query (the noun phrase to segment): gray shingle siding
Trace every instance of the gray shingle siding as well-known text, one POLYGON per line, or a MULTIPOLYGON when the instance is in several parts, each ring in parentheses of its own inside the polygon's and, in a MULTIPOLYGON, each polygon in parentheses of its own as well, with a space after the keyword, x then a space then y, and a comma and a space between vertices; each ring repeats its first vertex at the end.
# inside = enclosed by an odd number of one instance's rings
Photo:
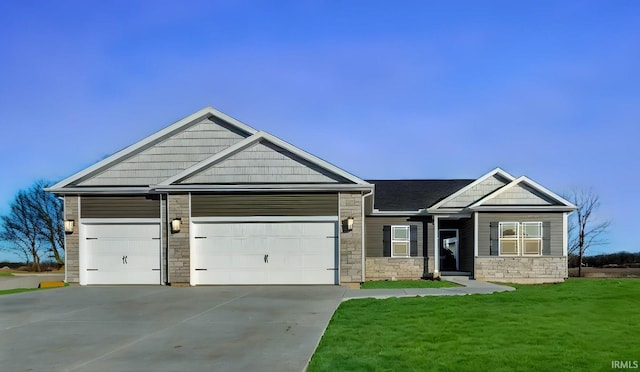
POLYGON ((160 203, 158 195, 151 195, 147 196, 141 195, 133 196, 81 196, 81 218, 160 218, 160 203))
POLYGON ((215 164, 201 172, 181 182, 185 184, 199 184, 212 183, 216 184, 235 183, 336 183, 342 179, 335 176, 330 176, 329 173, 300 159, 293 154, 270 144, 258 143, 253 146, 231 156, 215 164))
POLYGON ((247 137, 247 133, 229 130, 227 125, 216 123, 209 119, 205 119, 175 134, 158 143, 150 145, 127 159, 92 177, 79 182, 79 186, 137 186, 157 184, 165 179, 174 175, 247 137))
POLYGON ((193 217, 236 217, 259 216, 338 216, 338 193, 332 193, 298 193, 296 194, 193 194, 191 200, 192 204, 191 211, 193 217))
POLYGON ((475 202, 484 196, 507 184, 509 182, 502 177, 494 175, 494 176, 488 178, 482 182, 472 187, 456 197, 452 200, 442 205, 442 208, 463 208, 475 202))
POLYGON ((563 213, 515 213, 478 213, 478 256, 490 256, 490 223, 493 222, 549 222, 551 230, 550 237, 550 256, 563 256, 563 213))
POLYGON ((487 201, 484 205, 522 205, 520 206, 529 205, 551 205, 555 204, 553 201, 541 195, 530 188, 523 185, 517 185, 499 194, 494 198, 487 201))

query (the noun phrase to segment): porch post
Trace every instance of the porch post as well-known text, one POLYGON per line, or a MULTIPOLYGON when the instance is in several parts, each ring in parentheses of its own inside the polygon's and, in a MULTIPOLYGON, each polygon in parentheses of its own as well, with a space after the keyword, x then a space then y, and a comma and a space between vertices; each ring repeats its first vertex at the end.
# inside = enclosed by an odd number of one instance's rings
POLYGON ((434 261, 435 259, 434 266, 434 277, 439 277, 440 268, 439 247, 439 221, 438 216, 434 216, 434 261))

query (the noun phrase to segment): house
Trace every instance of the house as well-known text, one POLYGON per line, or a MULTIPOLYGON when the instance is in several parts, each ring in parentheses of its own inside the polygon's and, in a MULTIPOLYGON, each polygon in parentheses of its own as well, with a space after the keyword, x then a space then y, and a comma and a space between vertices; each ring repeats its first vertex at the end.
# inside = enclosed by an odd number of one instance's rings
POLYGON ((265 132, 259 131, 210 107, 195 113, 46 189, 64 198, 67 282, 83 285, 100 284, 162 284, 179 285, 254 284, 352 284, 375 279, 412 278, 464 273, 481 280, 521 282, 556 282, 567 278, 567 215, 576 208, 571 203, 524 176, 517 178, 498 168, 476 180, 364 180, 265 132))

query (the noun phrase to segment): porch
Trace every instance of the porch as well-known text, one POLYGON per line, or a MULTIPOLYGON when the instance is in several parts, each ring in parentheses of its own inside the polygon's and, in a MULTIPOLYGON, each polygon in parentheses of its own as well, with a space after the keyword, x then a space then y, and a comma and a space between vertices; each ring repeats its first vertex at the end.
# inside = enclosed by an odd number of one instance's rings
POLYGON ((434 228, 434 275, 439 276, 463 276, 474 277, 474 253, 475 249, 474 226, 474 222, 472 216, 434 216, 433 222, 434 228))

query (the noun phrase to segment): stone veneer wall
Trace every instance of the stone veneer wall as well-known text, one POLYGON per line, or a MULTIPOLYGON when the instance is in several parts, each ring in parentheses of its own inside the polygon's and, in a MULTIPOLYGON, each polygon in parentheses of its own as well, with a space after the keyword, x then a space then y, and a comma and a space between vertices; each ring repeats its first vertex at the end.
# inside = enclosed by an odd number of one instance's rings
POLYGON ((71 219, 75 221, 73 234, 65 234, 65 251, 66 263, 65 267, 66 273, 66 279, 68 283, 79 284, 79 227, 80 223, 79 214, 78 196, 74 195, 66 195, 64 198, 64 219, 71 219))
POLYGON ((418 279, 422 278, 424 274, 424 266, 425 258, 423 257, 397 258, 385 257, 367 257, 365 266, 366 268, 366 280, 385 280, 418 279))
POLYGON ((340 235, 340 283, 360 283, 362 280, 362 232, 363 227, 362 204, 362 198, 360 193, 352 193, 342 192, 339 197, 340 201, 339 231, 340 235), (342 223, 348 217, 354 217, 353 231, 344 232, 342 223))
POLYGON ((168 278, 170 285, 188 285, 190 282, 190 240, 189 229, 190 219, 189 194, 181 194, 179 195, 168 195, 168 218, 165 225, 169 232, 168 251, 168 278), (177 233, 170 233, 170 227, 171 221, 175 218, 181 218, 181 231, 177 233))
POLYGON ((562 282, 568 276, 567 257, 475 257, 475 278, 481 280, 499 282, 526 283, 545 283, 562 282))

